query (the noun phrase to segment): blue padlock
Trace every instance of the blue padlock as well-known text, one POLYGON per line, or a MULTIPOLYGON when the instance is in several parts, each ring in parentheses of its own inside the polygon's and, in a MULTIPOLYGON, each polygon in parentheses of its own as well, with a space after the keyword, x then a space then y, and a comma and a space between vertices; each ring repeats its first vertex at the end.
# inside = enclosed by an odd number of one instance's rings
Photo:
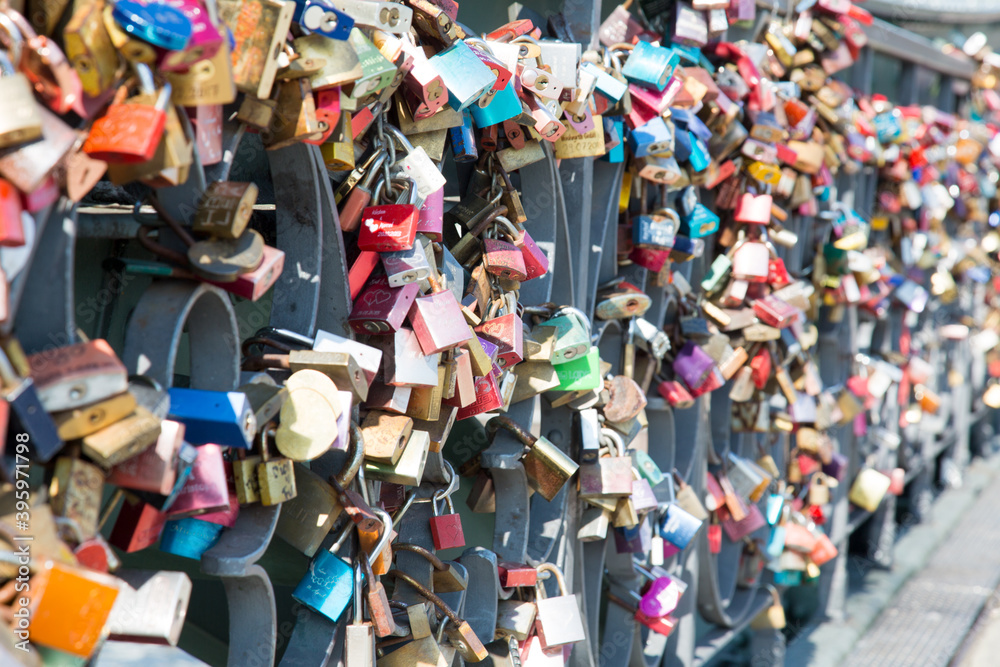
POLYGON ((654 154, 668 157, 674 154, 675 133, 673 124, 659 116, 634 129, 629 136, 629 144, 635 157, 642 157, 649 154, 654 154))
POLYGON ((581 74, 585 73, 595 78, 595 91, 605 97, 613 104, 617 104, 622 98, 627 91, 627 83, 616 78, 593 63, 588 62, 581 65, 580 70, 581 74))
POLYGON ((671 503, 668 507, 665 515, 661 521, 659 528, 661 537, 679 549, 685 549, 701 528, 703 522, 676 504, 671 503))
MULTIPOLYGON (((334 622, 338 621, 355 594, 355 572, 349 564, 329 551, 320 550, 310 564, 306 574, 293 591, 292 597, 298 601, 334 622)), ((381 537, 371 551, 372 557, 359 553, 358 558, 368 558, 370 565, 380 556, 388 543, 393 531, 392 518, 381 508, 372 508, 383 524, 381 537)), ((352 531, 353 527, 349 522, 347 529, 352 531)))
POLYGON ((654 88, 660 91, 664 90, 675 68, 679 62, 679 56, 671 49, 652 45, 647 42, 639 41, 634 47, 622 69, 622 73, 626 79, 641 86, 654 88))
POLYGON ((704 142, 708 142, 713 136, 711 129, 695 114, 689 109, 683 108, 671 107, 671 118, 678 129, 684 129, 689 131, 704 142))
POLYGON ((666 208, 667 215, 640 215, 633 220, 632 231, 633 243, 636 247, 659 250, 670 250, 674 245, 678 228, 678 219, 676 213, 666 208))
POLYGON ((454 158, 456 162, 473 162, 477 160, 479 156, 477 147, 472 118, 468 110, 462 113, 463 119, 463 124, 450 128, 449 133, 454 158))
POLYGON ((185 519, 167 521, 164 525, 160 541, 159 549, 164 552, 191 559, 199 560, 203 554, 216 544, 221 536, 224 526, 190 517, 185 519))
POLYGON ((679 234, 675 238, 673 246, 670 250, 669 259, 675 262, 684 262, 692 260, 695 257, 699 257, 703 255, 705 245, 703 239, 693 238, 679 234))
POLYGON ((773 573, 773 582, 775 586, 797 586, 801 584, 802 578, 802 572, 795 570, 786 570, 773 573))
POLYGON ((429 58, 434 70, 440 75, 448 91, 450 106, 457 111, 462 111, 477 101, 487 89, 491 89, 496 81, 496 76, 475 54, 469 46, 462 41, 456 41, 452 46, 429 58))
POLYGON ((768 524, 773 526, 777 524, 781 517, 785 499, 782 494, 773 493, 769 495, 766 504, 765 517, 768 524))
POLYGON ((675 133, 674 154, 675 159, 679 162, 688 161, 692 151, 692 135, 684 129, 680 129, 675 133))
POLYGON ((643 520, 637 525, 631 528, 619 527, 614 528, 615 541, 617 552, 621 554, 626 553, 631 553, 648 554, 652 546, 652 529, 649 521, 643 520))
POLYGON ((683 235, 692 238, 702 238, 711 234, 718 230, 720 223, 720 217, 699 201, 695 205, 691 214, 687 216, 682 216, 679 232, 683 235))
POLYGON ((602 121, 604 128, 606 142, 618 140, 614 143, 606 143, 606 152, 602 159, 610 163, 620 163, 624 161, 625 155, 625 143, 622 139, 624 128, 624 124, 621 117, 604 117, 602 121))
POLYGON ((902 127, 898 112, 889 111, 876 115, 873 120, 879 142, 883 144, 891 143, 899 137, 902 131, 902 127))
POLYGON ((347 40, 355 23, 354 19, 348 14, 338 9, 331 3, 326 0, 295 0, 295 7, 293 15, 293 21, 309 31, 321 34, 329 38, 342 41, 347 40))
POLYGON ((354 576, 351 566, 329 551, 320 550, 311 563, 305 576, 291 593, 294 599, 336 623, 352 600, 354 592, 354 576))
POLYGON ((184 50, 193 35, 193 25, 180 9, 158 2, 142 2, 135 0, 119 0, 113 4, 112 15, 115 20, 129 35, 163 49, 175 51, 184 50))
POLYGON ((226 392, 180 388, 169 388, 170 405, 167 418, 185 423, 185 440, 194 445, 213 444, 244 449, 251 449, 257 426, 255 414, 246 394, 239 392, 226 392))
POLYGON ((786 531, 783 524, 777 524, 772 527, 764 550, 769 560, 773 560, 780 557, 784 549, 786 531))
POLYGON ((704 142, 690 131, 685 131, 684 134, 687 134, 690 141, 691 148, 691 152, 688 158, 689 163, 695 172, 702 172, 709 166, 711 159, 708 149, 704 142))
POLYGON ((504 88, 498 91, 489 90, 474 104, 468 108, 477 127, 484 128, 519 116, 522 112, 521 103, 516 91, 513 76, 504 88))

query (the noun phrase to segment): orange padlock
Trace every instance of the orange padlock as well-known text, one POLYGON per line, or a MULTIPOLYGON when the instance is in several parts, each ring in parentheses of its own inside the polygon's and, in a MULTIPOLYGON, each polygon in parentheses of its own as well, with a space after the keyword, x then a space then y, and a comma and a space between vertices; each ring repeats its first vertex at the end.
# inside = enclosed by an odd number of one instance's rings
POLYGON ((117 583, 114 577, 57 562, 49 561, 44 563, 30 581, 31 602, 30 607, 30 638, 32 642, 78 656, 86 658, 91 656, 104 633, 106 623, 119 592, 117 583))

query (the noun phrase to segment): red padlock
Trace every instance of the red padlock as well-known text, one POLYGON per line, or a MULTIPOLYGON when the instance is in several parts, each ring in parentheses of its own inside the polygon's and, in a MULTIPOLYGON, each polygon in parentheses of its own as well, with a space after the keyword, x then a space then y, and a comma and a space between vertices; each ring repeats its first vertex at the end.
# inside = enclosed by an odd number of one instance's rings
POLYGON ((521 318, 512 312, 486 321, 475 328, 475 332, 498 345, 499 349, 496 362, 501 369, 511 367, 523 360, 523 324, 521 318))
MULTIPOLYGON (((125 86, 119 88, 112 103, 103 116, 94 122, 82 149, 90 157, 110 163, 136 164, 148 161, 152 159, 162 138, 166 121, 166 110, 170 100, 171 88, 168 83, 157 94, 148 87, 141 96, 125 99, 129 89, 125 86)), ((136 64, 140 68, 147 66, 136 64)))
POLYGON ((491 372, 486 375, 476 379, 475 392, 476 398, 471 404, 458 410, 455 420, 461 420, 493 410, 498 410, 504 405, 495 376, 491 372))
MULTIPOLYGON (((410 249, 414 243, 417 229, 418 211, 416 205, 416 186, 411 179, 393 179, 394 184, 405 180, 409 184, 396 199, 397 203, 388 203, 366 208, 362 212, 358 244, 359 249, 380 252, 389 252, 410 249)), ((383 179, 376 187, 375 200, 379 199, 386 187, 383 179)))
POLYGON ((527 279, 527 273, 523 255, 513 243, 502 239, 492 238, 486 238, 483 242, 483 263, 487 272, 500 277, 518 281, 523 281, 527 279))
POLYGON ((778 288, 790 284, 790 278, 784 263, 781 258, 774 257, 769 260, 767 282, 773 287, 778 288))
POLYGON ((707 536, 710 553, 715 554, 719 554, 721 551, 722 537, 722 528, 718 521, 718 514, 712 514, 712 520, 707 529, 707 536))
POLYGON ((734 219, 738 222, 742 223, 766 225, 770 222, 771 216, 771 208, 773 200, 771 195, 754 195, 750 193, 744 193, 738 203, 734 213, 734 219))
POLYGON ((20 193, 8 180, 0 179, 0 246, 11 247, 24 245, 25 241, 22 219, 23 210, 20 193))
POLYGON ((434 516, 430 517, 430 528, 435 549, 439 550, 464 547, 466 543, 460 515, 455 512, 450 495, 457 489, 458 479, 451 468, 450 464, 446 464, 450 474, 450 479, 448 488, 434 494, 432 504, 434 516), (448 505, 449 513, 444 515, 439 514, 438 503, 443 500, 448 505))
POLYGON ((750 367, 752 371, 751 377, 757 389, 763 390, 771 376, 772 364, 770 353, 766 348, 761 348, 750 362, 750 367))
POLYGON ((694 406, 694 398, 682 384, 675 380, 670 381, 664 381, 659 384, 658 390, 662 398, 668 402, 672 407, 680 409, 686 409, 694 406))

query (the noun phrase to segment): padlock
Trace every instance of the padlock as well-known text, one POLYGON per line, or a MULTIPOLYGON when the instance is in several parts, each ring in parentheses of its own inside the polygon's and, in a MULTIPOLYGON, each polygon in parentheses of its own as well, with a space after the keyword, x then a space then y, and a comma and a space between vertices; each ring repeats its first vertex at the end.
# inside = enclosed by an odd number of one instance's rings
POLYGON ((339 434, 338 421, 343 409, 337 387, 327 374, 312 369, 302 369, 293 373, 285 383, 289 397, 280 407, 280 423, 274 435, 275 446, 282 455, 294 461, 306 461, 313 460, 329 450, 339 434))
POLYGON ((433 515, 430 519, 430 528, 435 549, 439 550, 463 547, 466 544, 460 515, 455 512, 451 496, 458 487, 458 478, 449 462, 445 462, 445 467, 448 472, 449 479, 447 488, 435 493, 432 499, 433 515), (446 501, 449 513, 445 515, 440 514, 438 508, 438 502, 446 501))
POLYGON ((66 56, 78 74, 84 93, 91 97, 98 97, 112 86, 114 82, 119 64, 119 57, 103 19, 105 3, 100 1, 74 7, 74 11, 64 30, 64 47, 66 56))
POLYGON ((191 581, 187 574, 181 572, 122 569, 114 572, 121 583, 118 597, 107 621, 108 636, 110 640, 149 643, 174 646, 178 643, 188 608, 192 586, 191 581))
POLYGON ((108 398, 123 392, 128 388, 127 373, 125 367, 105 339, 50 349, 27 357, 32 377, 40 399, 47 410, 52 411, 68 410, 108 398))
POLYGON ((579 496, 584 499, 607 496, 624 498, 632 495, 632 462, 630 457, 625 455, 623 442, 619 436, 608 429, 602 429, 601 436, 602 444, 611 450, 608 456, 601 457, 594 463, 581 465, 579 472, 579 496))
POLYGON ((255 184, 224 181, 218 181, 210 184, 203 195, 192 223, 192 229, 197 232, 201 232, 224 238, 235 239, 242 235, 248 224, 257 199, 258 189, 255 184))
MULTIPOLYGON (((292 592, 292 597, 297 601, 334 622, 338 622, 344 611, 351 602, 353 595, 360 595, 360 590, 355 590, 355 576, 351 566, 329 551, 322 550, 311 560, 307 573, 292 592)), ((384 531, 383 541, 389 541, 389 531, 384 531)))
MULTIPOLYGON (((233 36, 232 60, 233 78, 238 89, 263 100, 269 98, 278 68, 281 45, 289 31, 295 10, 295 3, 272 0, 252 0, 248 2, 238 2, 234 0, 221 0, 218 4, 219 19, 229 28, 233 36)), ((331 44, 342 44, 317 33, 315 37, 331 44)))
POLYGON ((335 3, 324 0, 297 0, 292 20, 311 32, 319 33, 330 39, 337 40, 347 40, 355 23, 355 18, 335 3))
POLYGON ((399 330, 411 308, 411 304, 419 293, 419 285, 413 282, 397 288, 389 287, 388 280, 383 274, 370 279, 364 289, 355 300, 348 322, 354 332, 368 334, 388 334, 399 330))
POLYGON ((269 440, 275 436, 275 431, 266 425, 261 431, 261 460, 256 467, 257 487, 261 504, 265 506, 276 505, 295 498, 296 493, 294 470, 292 461, 287 458, 272 459, 268 444, 269 440))
POLYGON ((225 466, 223 460, 221 446, 212 444, 206 444, 196 448, 196 457, 188 475, 166 511, 174 519, 224 511, 231 509, 225 466))
POLYGON ((766 225, 770 222, 771 218, 772 196, 767 194, 755 195, 746 192, 740 200, 734 213, 734 220, 741 223, 752 224, 766 225))
POLYGON ((785 628, 786 622, 785 611, 778 590, 773 585, 768 585, 768 589, 772 596, 772 603, 751 620, 750 626, 755 630, 781 630, 785 628))
POLYGON ((411 433, 398 460, 393 464, 367 460, 364 464, 365 475, 369 479, 413 486, 420 486, 429 453, 430 440, 428 432, 415 429, 411 433))
POLYGON ((621 72, 626 79, 641 86, 652 88, 662 91, 679 63, 679 57, 677 53, 668 48, 653 45, 644 41, 639 41, 633 48, 621 72))
POLYGON ((381 262, 391 287, 398 287, 413 282, 419 282, 427 280, 431 272, 431 268, 422 243, 416 241, 410 249, 380 253, 381 262))
POLYGON ((680 220, 676 212, 671 209, 663 209, 652 215, 640 215, 633 220, 632 229, 632 240, 636 247, 649 249, 668 250, 674 246, 680 224, 680 220))
POLYGON ((376 638, 373 623, 364 621, 362 587, 363 578, 361 563, 353 565, 353 617, 351 622, 346 626, 344 644, 344 664, 372 665, 375 661, 375 648, 376 638))
MULTIPOLYGON (((391 188, 404 183, 395 199, 396 203, 382 203, 373 207, 368 207, 363 210, 361 227, 358 240, 358 247, 362 250, 381 252, 400 250, 411 248, 415 240, 418 210, 415 204, 417 195, 416 185, 412 180, 404 181, 394 179, 391 188)), ((388 187, 383 178, 377 183, 375 197, 376 201, 382 201, 383 192, 388 187)), ((393 196, 385 193, 387 197, 393 196)))
POLYGON ((536 568, 540 572, 549 572, 555 577, 560 595, 553 597, 544 597, 544 586, 536 586, 537 595, 535 603, 537 607, 536 624, 537 633, 543 647, 548 648, 575 643, 586 639, 579 604, 575 595, 569 594, 562 572, 552 563, 544 563, 536 568))
POLYGON ((32 598, 29 609, 31 613, 31 639, 38 644, 85 659, 92 656, 98 643, 101 639, 119 593, 119 586, 113 577, 62 563, 46 560, 31 579, 32 598))
POLYGON ((448 102, 452 109, 461 111, 476 102, 482 94, 493 87, 496 78, 488 67, 482 62, 465 42, 457 41, 448 48, 430 57, 429 61, 443 80, 448 92, 448 102))
POLYGON ((168 418, 185 424, 185 439, 196 446, 209 443, 245 449, 251 449, 254 434, 257 430, 256 418, 246 395, 239 392, 224 392, 171 387, 169 391, 170 403, 168 418))
POLYGON ((414 300, 410 310, 410 321, 423 353, 427 355, 432 355, 462 344, 471 339, 474 334, 467 326, 460 305, 452 291, 442 288, 433 276, 428 276, 432 289, 432 293, 414 300))
POLYGON ((511 637, 520 642, 525 641, 534 629, 537 612, 535 601, 529 601, 510 599, 499 601, 497 610, 496 631, 498 637, 511 637))
POLYGON ((82 451, 89 458, 106 469, 142 454, 157 441, 161 433, 161 420, 141 406, 136 406, 132 413, 96 432, 84 436, 82 440, 82 451))
POLYGON ((847 496, 851 503, 869 512, 875 512, 889 488, 891 481, 890 477, 872 468, 865 468, 858 473, 847 496))
POLYGON ((659 527, 660 536, 665 540, 679 549, 685 549, 703 525, 703 521, 697 518, 674 502, 669 505, 659 527))
POLYGON ((98 431, 132 413, 136 406, 135 396, 128 392, 124 392, 104 400, 62 412, 57 412, 52 415, 53 420, 58 430, 59 437, 65 440, 77 439, 98 431))
POLYGON ((190 559, 199 560, 201 556, 218 542, 225 527, 219 524, 207 522, 194 517, 166 521, 163 527, 159 547, 161 551, 190 559))
POLYGON ((507 417, 494 417, 487 422, 486 431, 491 440, 495 437, 496 431, 501 428, 511 433, 529 449, 522 459, 529 485, 537 492, 551 502, 569 479, 574 475, 580 466, 543 436, 535 437, 507 417))
POLYGON ((82 460, 63 456, 57 459, 49 492, 51 497, 52 510, 55 515, 69 518, 76 522, 84 539, 92 538, 98 531, 98 517, 104 480, 104 473, 99 467, 82 460))
POLYGON ((151 74, 140 74, 140 78, 148 77, 143 86, 144 92, 139 96, 126 99, 129 90, 123 85, 119 90, 104 116, 94 121, 82 150, 91 157, 105 162, 131 164, 146 162, 152 159, 164 133, 171 90, 170 84, 166 84, 157 92, 152 88, 151 74))
POLYGON ((395 415, 371 410, 366 416, 361 428, 364 445, 365 457, 370 460, 393 464, 399 460, 413 430, 413 419, 404 415, 395 415))
POLYGON ((475 333, 499 347, 495 356, 497 366, 502 369, 512 368, 523 360, 524 348, 523 326, 520 317, 512 312, 498 316, 491 311, 492 318, 486 320, 474 329, 475 333))

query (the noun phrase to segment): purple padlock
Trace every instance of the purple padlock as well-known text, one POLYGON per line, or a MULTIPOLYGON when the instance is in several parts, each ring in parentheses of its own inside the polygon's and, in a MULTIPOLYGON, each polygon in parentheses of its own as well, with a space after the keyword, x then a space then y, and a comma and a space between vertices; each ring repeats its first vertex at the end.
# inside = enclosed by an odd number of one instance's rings
POLYGON ((728 537, 732 542, 737 543, 759 529, 765 527, 767 523, 765 518, 758 505, 754 504, 750 504, 746 517, 739 521, 734 521, 731 516, 722 522, 722 526, 728 537))
POLYGON ((651 547, 652 537, 652 529, 649 521, 643 520, 639 525, 632 528, 614 528, 616 548, 618 553, 638 553, 642 554, 649 553, 651 547))
POLYGON ((849 461, 847 456, 839 452, 833 452, 829 463, 822 464, 822 472, 840 482, 844 480, 845 475, 849 461))
POLYGON ((641 598, 638 606, 641 612, 649 617, 663 617, 673 612, 678 605, 680 598, 680 589, 669 576, 655 578, 648 590, 641 598))
POLYGON ((689 390, 699 388, 715 366, 715 362, 703 349, 691 341, 687 341, 678 353, 673 364, 674 373, 683 380, 689 390))
POLYGON ((210 59, 214 57, 223 44, 224 36, 211 20, 203 4, 198 0, 165 0, 165 4, 180 10, 193 26, 190 40, 184 49, 176 51, 164 51, 163 56, 158 65, 158 69, 165 71, 185 71, 197 62, 210 59))

